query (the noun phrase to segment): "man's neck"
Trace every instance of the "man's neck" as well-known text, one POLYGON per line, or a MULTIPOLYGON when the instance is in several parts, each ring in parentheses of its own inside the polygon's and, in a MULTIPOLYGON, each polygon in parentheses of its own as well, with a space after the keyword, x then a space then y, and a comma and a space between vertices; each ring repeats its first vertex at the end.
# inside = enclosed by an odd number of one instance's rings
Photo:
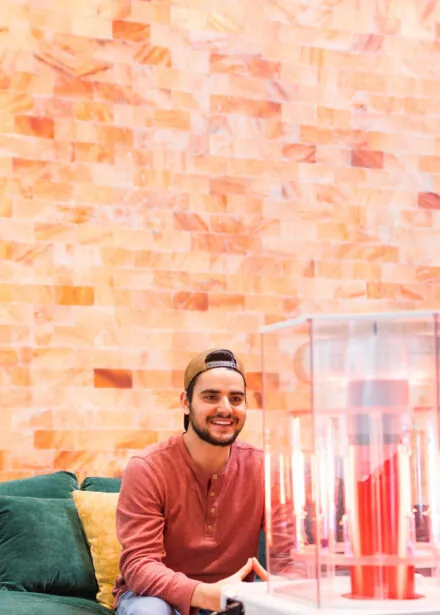
POLYGON ((223 447, 210 444, 200 439, 198 435, 190 428, 183 436, 185 445, 191 458, 205 471, 208 473, 222 472, 225 468, 229 459, 231 447, 223 447))

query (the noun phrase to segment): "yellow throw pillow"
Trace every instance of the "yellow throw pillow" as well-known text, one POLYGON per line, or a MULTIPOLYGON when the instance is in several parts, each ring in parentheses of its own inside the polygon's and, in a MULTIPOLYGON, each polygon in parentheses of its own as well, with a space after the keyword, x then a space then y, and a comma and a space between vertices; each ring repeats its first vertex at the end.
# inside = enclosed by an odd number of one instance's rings
POLYGON ((119 494, 77 490, 72 493, 90 549, 99 590, 96 602, 110 609, 114 608, 112 592, 119 570, 119 560, 121 547, 116 535, 115 514, 119 494))

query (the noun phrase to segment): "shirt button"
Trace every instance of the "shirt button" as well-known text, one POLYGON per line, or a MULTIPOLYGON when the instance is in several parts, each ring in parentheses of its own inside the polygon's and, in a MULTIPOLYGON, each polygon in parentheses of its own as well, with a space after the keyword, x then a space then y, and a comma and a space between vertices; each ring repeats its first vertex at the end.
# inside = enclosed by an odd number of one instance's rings
POLYGON ((211 508, 210 511, 211 513, 215 513, 215 508, 211 508))
POLYGON ((212 491, 210 494, 213 498, 215 496, 215 492, 212 491))
POLYGON ((217 474, 214 474, 213 477, 214 481, 215 480, 218 478, 217 474))
POLYGON ((213 525, 212 527, 212 525, 209 525, 207 526, 208 530, 212 530, 213 525))

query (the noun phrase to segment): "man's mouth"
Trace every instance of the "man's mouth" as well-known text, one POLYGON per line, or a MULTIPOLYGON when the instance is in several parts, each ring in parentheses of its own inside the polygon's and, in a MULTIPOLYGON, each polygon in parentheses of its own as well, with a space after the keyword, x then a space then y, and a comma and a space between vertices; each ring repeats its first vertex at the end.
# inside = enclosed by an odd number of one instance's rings
POLYGON ((210 421, 212 424, 224 427, 232 426, 234 423, 235 422, 231 419, 222 419, 219 418, 215 419, 211 419, 210 421))

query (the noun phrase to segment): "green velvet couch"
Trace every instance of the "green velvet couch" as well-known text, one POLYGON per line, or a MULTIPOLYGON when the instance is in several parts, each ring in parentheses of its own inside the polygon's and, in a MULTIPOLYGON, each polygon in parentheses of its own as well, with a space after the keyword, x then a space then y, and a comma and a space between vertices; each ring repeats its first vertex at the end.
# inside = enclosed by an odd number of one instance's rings
MULTIPOLYGON (((91 555, 72 496, 72 491, 79 490, 106 492, 119 492, 121 480, 117 478, 88 477, 79 485, 75 475, 68 472, 56 472, 30 478, 0 483, 0 615, 113 615, 112 611, 96 603, 97 585, 91 555)), ((261 535, 260 546, 260 561, 265 565, 264 539, 261 535)))
POLYGON ((68 472, 57 472, 25 479, 0 483, 0 615, 112 615, 112 611, 96 603, 97 585, 90 552, 71 493, 77 489, 94 491, 119 492, 121 480, 114 478, 86 478, 80 486, 75 475, 68 472))

